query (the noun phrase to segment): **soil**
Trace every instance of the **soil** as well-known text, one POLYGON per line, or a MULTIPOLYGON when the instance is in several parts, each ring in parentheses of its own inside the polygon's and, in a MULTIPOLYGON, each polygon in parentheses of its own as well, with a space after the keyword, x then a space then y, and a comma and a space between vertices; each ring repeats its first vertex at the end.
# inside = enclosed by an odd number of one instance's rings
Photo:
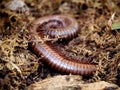
POLYGON ((38 57, 34 54, 29 46, 29 27, 32 21, 40 17, 59 14, 69 14, 73 16, 77 21, 79 25, 79 29, 78 36, 70 40, 65 43, 61 42, 56 42, 55 45, 58 49, 68 57, 75 58, 86 58, 90 60, 90 62, 97 64, 98 66, 97 70, 93 76, 81 76, 83 81, 86 83, 90 83, 100 81, 104 81, 112 83, 120 86, 120 37, 119 39, 120 33, 120 0, 53 0, 39 0, 1 0, 0 3, 0 59, 0 90, 25 90, 27 87, 35 82, 44 80, 50 77, 61 75, 62 77, 64 74, 50 68, 46 63, 42 62, 42 56, 38 57), (112 25, 117 23, 117 26, 112 27, 112 25))

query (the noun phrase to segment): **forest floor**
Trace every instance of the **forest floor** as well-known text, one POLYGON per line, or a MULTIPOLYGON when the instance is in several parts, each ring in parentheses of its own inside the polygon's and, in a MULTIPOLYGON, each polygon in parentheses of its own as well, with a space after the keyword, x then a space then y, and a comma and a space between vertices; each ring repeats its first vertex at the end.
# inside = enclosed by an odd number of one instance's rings
MULTIPOLYGON (((1 0, 0 3, 0 59, 0 90, 23 90, 32 84, 36 82, 46 80, 51 77, 58 76, 65 76, 57 71, 52 69, 45 63, 41 61, 43 57, 38 57, 30 50, 29 45, 29 27, 32 21, 39 17, 47 16, 51 15, 66 14, 72 15, 77 21, 79 25, 79 29, 78 36, 71 40, 63 47, 61 47, 62 43, 56 47, 58 48, 62 48, 65 54, 71 57, 76 57, 91 58, 94 63, 98 65, 97 70, 93 76, 81 76, 83 81, 86 83, 91 83, 95 82, 102 81, 108 82, 120 86, 120 0, 53 0, 39 0, 1 0)), ((107 90, 116 90, 114 89, 104 89, 107 90)), ((81 75, 72 75, 77 77, 81 75)), ((73 90, 75 89, 70 89, 73 90)))

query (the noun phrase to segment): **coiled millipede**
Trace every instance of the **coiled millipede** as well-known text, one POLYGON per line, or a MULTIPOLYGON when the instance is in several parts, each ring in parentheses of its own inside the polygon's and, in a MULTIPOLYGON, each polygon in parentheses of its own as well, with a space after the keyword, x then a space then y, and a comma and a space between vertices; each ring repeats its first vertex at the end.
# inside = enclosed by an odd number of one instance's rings
POLYGON ((55 38, 59 37, 60 39, 65 38, 72 38, 77 34, 78 30, 78 24, 76 20, 70 16, 68 15, 54 15, 50 16, 47 16, 40 18, 37 19, 32 22, 30 29, 30 42, 31 40, 30 46, 35 53, 39 56, 43 55, 44 60, 50 67, 54 68, 59 71, 66 74, 72 73, 71 74, 88 75, 94 74, 93 73, 95 70, 96 72, 96 65, 89 63, 75 62, 77 61, 71 60, 69 59, 62 55, 61 55, 58 53, 59 51, 53 49, 48 43, 43 40, 43 38, 45 35, 49 35, 50 37, 55 38), (42 43, 35 41, 35 40, 39 39, 42 43))

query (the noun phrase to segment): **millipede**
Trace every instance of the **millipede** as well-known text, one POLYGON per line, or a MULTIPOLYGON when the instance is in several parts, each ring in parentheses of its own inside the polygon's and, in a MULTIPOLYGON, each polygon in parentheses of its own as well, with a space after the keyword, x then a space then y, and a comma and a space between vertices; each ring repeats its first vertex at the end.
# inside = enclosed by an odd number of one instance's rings
POLYGON ((50 67, 55 69, 59 71, 60 72, 67 74, 72 74, 85 75, 89 75, 93 74, 96 70, 96 65, 91 63, 87 63, 77 62, 76 60, 72 60, 68 58, 63 55, 59 54, 60 51, 56 50, 52 47, 55 47, 49 44, 48 41, 44 41, 44 36, 48 36, 47 35, 51 38, 55 38, 66 39, 72 38, 76 36, 78 32, 78 25, 77 20, 72 17, 73 16, 67 15, 52 15, 50 16, 45 16, 37 19, 32 22, 30 28, 29 27, 30 33, 30 46, 35 54, 38 56, 43 56, 43 59, 50 67), (36 41, 38 40, 42 41, 40 42, 36 41))

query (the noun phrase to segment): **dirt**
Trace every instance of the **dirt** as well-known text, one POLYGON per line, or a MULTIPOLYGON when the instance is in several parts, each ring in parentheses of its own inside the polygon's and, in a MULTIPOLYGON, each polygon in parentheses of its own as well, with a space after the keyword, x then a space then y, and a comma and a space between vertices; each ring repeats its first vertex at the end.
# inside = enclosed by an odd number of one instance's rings
POLYGON ((92 62, 98 65, 96 73, 92 76, 85 77, 81 76, 83 82, 88 83, 100 81, 104 81, 112 83, 120 86, 120 37, 119 39, 120 33, 120 23, 115 29, 115 26, 113 30, 112 25, 115 23, 120 22, 120 1, 118 0, 62 0, 49 0, 0 0, 0 22, 1 20, 0 27, 0 90, 13 90, 18 89, 23 90, 27 87, 35 82, 45 80, 49 77, 57 76, 59 75, 63 76, 64 75, 57 71, 50 68, 46 63, 42 62, 42 57, 37 57, 31 50, 29 46, 29 27, 32 21, 37 18, 50 15, 63 14, 68 14, 72 15, 77 21, 79 25, 79 31, 78 36, 66 43, 56 43, 57 48, 62 48, 60 49, 67 57, 76 58, 86 58, 92 60, 92 62))

